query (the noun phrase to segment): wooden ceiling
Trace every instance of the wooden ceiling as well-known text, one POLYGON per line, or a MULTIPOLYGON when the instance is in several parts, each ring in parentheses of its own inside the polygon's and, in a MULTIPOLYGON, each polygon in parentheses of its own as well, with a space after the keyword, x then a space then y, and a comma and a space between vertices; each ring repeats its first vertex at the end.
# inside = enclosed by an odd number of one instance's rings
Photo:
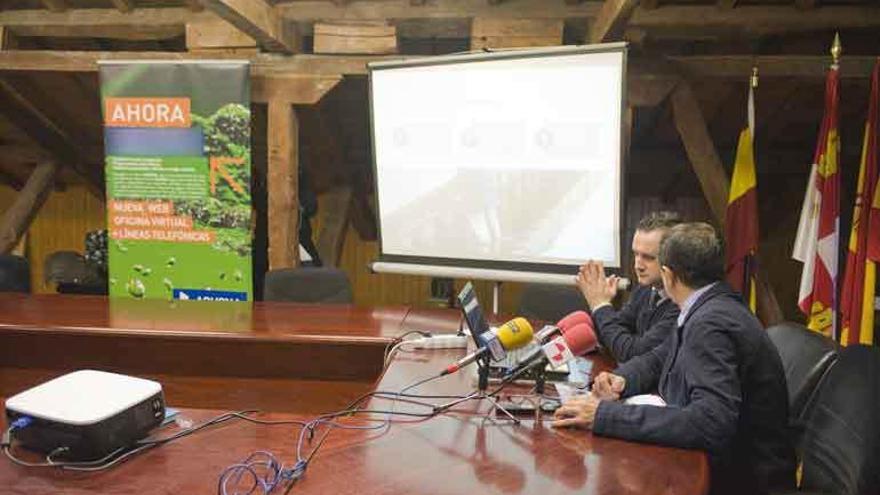
MULTIPOLYGON (((20 188, 36 163, 47 157, 64 158, 61 184, 99 177, 103 162, 98 83, 93 61, 100 58, 144 54, 162 58, 173 56, 202 56, 187 46, 187 24, 223 19, 257 40, 251 57, 265 74, 278 72, 339 74, 347 76, 320 104, 301 107, 303 164, 314 171, 320 190, 330 186, 341 172, 369 170, 370 150, 363 58, 347 56, 311 55, 315 22, 384 22, 395 27, 400 55, 428 55, 467 51, 472 45, 473 18, 562 21, 562 43, 577 44, 599 40, 629 40, 633 63, 659 67, 689 81, 723 161, 729 165, 736 137, 744 121, 747 78, 753 65, 760 67, 761 79, 756 98, 760 174, 802 174, 811 154, 822 109, 823 75, 829 63, 828 48, 836 31, 843 40, 841 119, 845 154, 857 154, 868 91, 867 77, 880 40, 880 5, 874 0, 741 0, 614 0, 596 1, 558 0, 278 0, 264 3, 265 10, 254 17, 236 7, 244 0, 6 0, 0 7, 0 99, 0 181, 20 188), (338 152, 349 170, 326 170, 327 156, 338 152), (257 18, 265 14, 279 23, 263 23, 257 18)), ((631 174, 652 175, 659 163, 673 170, 686 170, 687 163, 667 98, 654 106, 638 106, 633 119, 631 174)))

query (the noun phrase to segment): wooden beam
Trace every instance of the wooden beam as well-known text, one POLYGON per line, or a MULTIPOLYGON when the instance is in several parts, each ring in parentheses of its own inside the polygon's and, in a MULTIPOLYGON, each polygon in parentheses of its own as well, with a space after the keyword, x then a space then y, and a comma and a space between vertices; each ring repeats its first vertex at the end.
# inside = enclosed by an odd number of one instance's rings
POLYGON ((267 178, 268 200, 269 270, 299 266, 298 234, 299 226, 298 172, 299 166, 299 126, 297 117, 291 104, 287 100, 276 99, 268 103, 267 127, 268 131, 267 142, 268 167, 267 178))
POLYGON ((660 105, 670 93, 679 80, 678 78, 668 77, 640 77, 636 75, 630 74, 627 80, 627 101, 630 105, 638 107, 652 107, 660 105))
MULTIPOLYGON (((200 53, 176 52, 100 52, 84 51, 78 52, 23 50, 0 51, 0 70, 23 71, 97 72, 99 60, 169 60, 242 59, 241 55, 220 53, 207 55, 200 53)), ((294 74, 317 75, 366 75, 368 62, 386 60, 403 60, 408 57, 394 56, 366 55, 358 56, 326 56, 306 55, 282 56, 275 54, 259 54, 250 58, 251 64, 251 77, 255 78, 294 74)))
POLYGON ((638 3, 638 0, 605 0, 590 28, 590 42, 597 43, 618 39, 622 33, 624 28, 638 3))
POLYGON ((738 2, 738 0, 718 0, 717 4, 719 8, 724 9, 732 9, 736 7, 738 2))
POLYGON ((251 80, 252 100, 256 102, 269 102, 275 100, 282 100, 292 104, 298 104, 311 105, 316 103, 342 80, 342 76, 314 76, 293 74, 273 76, 255 79, 251 80))
MULTIPOLYGON (((667 58, 682 71, 693 79, 712 78, 727 78, 742 79, 744 74, 749 74, 753 66, 759 67, 761 78, 770 77, 785 77, 825 79, 830 63, 830 56, 810 56, 790 55, 768 56, 736 56, 713 55, 709 56, 672 56, 667 58)), ((841 57, 839 74, 841 78, 868 79, 876 59, 874 56, 841 57)))
POLYGON ((204 6, 201 1, 202 0, 185 0, 185 3, 191 11, 196 12, 200 12, 204 10, 204 6))
POLYGON ((13 48, 12 38, 12 34, 9 28, 0 24, 0 51, 9 49, 13 48))
POLYGON ((289 29, 282 17, 278 14, 277 10, 263 0, 202 0, 207 8, 240 30, 246 33, 259 43, 262 47, 271 52, 292 53, 298 52, 298 41, 293 29, 289 29))
POLYGON ((140 9, 127 13, 114 9, 79 9, 56 13, 48 13, 44 10, 8 10, 0 11, 0 24, 9 28, 11 32, 18 36, 47 37, 94 37, 131 40, 166 39, 184 34, 184 24, 197 18, 209 18, 214 17, 207 13, 196 14, 185 8, 150 9, 140 9))
POLYGON ((63 12, 67 10, 68 6, 66 0, 42 0, 43 5, 49 10, 53 12, 63 12))
POLYGON ((805 10, 810 10, 816 7, 817 3, 817 0, 795 0, 795 5, 798 9, 805 10))
POLYGON ((452 18, 489 17, 544 19, 563 19, 571 17, 594 17, 600 8, 596 2, 585 2, 572 5, 556 0, 521 0, 504 2, 497 5, 491 5, 487 2, 468 0, 385 0, 380 2, 362 1, 353 2, 343 7, 335 5, 331 2, 316 0, 301 0, 277 4, 276 8, 286 19, 299 21, 362 20, 384 21, 390 19, 425 18, 452 18))
POLYGON ((671 93, 671 100, 675 124, 678 131, 692 167, 698 178, 707 202, 718 224, 723 227, 725 219, 730 183, 709 132, 701 110, 689 84, 682 80, 671 93))
POLYGON ((364 22, 354 23, 323 22, 314 24, 313 33, 313 53, 320 54, 393 54, 398 52, 396 27, 383 22, 364 22))
POLYGON ((325 265, 338 266, 341 256, 345 238, 349 223, 353 194, 351 186, 346 185, 334 188, 325 194, 322 203, 322 208, 325 212, 322 221, 321 231, 318 239, 317 248, 325 265))
POLYGON ((652 10, 658 8, 659 4, 659 0, 643 0, 639 3, 639 7, 643 10, 652 10))
POLYGON ((103 175, 100 169, 88 166, 87 161, 79 150, 79 145, 66 134, 50 117, 45 115, 21 94, 14 86, 4 79, 0 79, 0 111, 6 115, 10 122, 27 134, 30 138, 51 154, 55 160, 63 165, 72 167, 85 181, 90 191, 97 197, 103 199, 104 195, 104 188, 103 175))
POLYGON ((186 24, 186 46, 189 51, 206 49, 251 48, 256 48, 257 44, 252 37, 239 30, 223 19, 215 18, 198 18, 186 24))
POLYGON ((15 202, 5 211, 0 222, 0 254, 6 254, 15 248, 21 238, 27 230, 51 190, 58 167, 50 161, 40 163, 30 176, 24 187, 16 196, 15 202))
POLYGON ((560 19, 500 19, 479 17, 473 19, 470 36, 471 42, 471 50, 478 50, 486 48, 514 48, 544 46, 557 46, 562 44, 564 21, 560 19))
POLYGON ((644 28, 650 30, 668 30, 687 35, 694 33, 712 33, 716 35, 726 33, 736 33, 749 35, 768 34, 778 34, 790 32, 807 32, 840 29, 875 28, 880 25, 880 9, 866 6, 853 6, 825 7, 808 11, 801 10, 792 5, 786 6, 753 6, 749 5, 725 10, 712 6, 690 6, 673 5, 653 10, 637 9, 630 18, 629 26, 644 28))
POLYGON ((111 0, 113 4, 120 12, 124 13, 128 13, 133 11, 135 7, 134 0, 111 0))
MULTIPOLYGON (((365 191, 360 188, 356 187, 352 201, 351 218, 350 220, 359 237, 365 241, 376 241, 378 236, 378 229, 376 223, 376 217, 365 191)), ((359 176, 352 177, 355 181, 360 180, 359 176)))

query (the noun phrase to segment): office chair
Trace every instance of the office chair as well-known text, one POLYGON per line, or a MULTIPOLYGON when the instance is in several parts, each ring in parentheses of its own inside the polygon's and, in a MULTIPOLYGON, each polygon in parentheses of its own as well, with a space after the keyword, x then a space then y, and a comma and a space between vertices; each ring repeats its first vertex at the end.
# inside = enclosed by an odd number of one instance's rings
POLYGON ((271 270, 266 273, 264 285, 264 301, 277 301, 349 304, 353 302, 353 295, 349 280, 345 272, 337 268, 329 267, 301 267, 287 269, 271 270))
POLYGON ((785 371, 788 390, 790 416, 795 423, 802 421, 808 414, 811 403, 815 398, 820 383, 837 359, 838 347, 834 341, 808 329, 802 325, 790 322, 784 322, 767 329, 767 333, 779 352, 785 371))
POLYGON ((522 316, 530 320, 540 320, 546 322, 555 322, 573 311, 587 309, 587 305, 578 289, 572 286, 565 286, 542 284, 527 284, 522 294, 516 315, 522 316))
POLYGON ((107 279, 106 274, 102 273, 96 265, 87 262, 84 256, 74 251, 57 251, 46 256, 44 263, 44 283, 56 283, 56 289, 58 293, 69 294, 107 294, 107 279))
POLYGON ((0 256, 0 292, 12 292, 29 293, 31 289, 29 263, 27 259, 19 256, 5 254, 0 256))
POLYGON ((843 348, 838 359, 820 386, 816 400, 807 421, 804 439, 803 473, 801 491, 846 495, 874 495, 880 493, 880 383, 880 348, 857 345, 843 348))

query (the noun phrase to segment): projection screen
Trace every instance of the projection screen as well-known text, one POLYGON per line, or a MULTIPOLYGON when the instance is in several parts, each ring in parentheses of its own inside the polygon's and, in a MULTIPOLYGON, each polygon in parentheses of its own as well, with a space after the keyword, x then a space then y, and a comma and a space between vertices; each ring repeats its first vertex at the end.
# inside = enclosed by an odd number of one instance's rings
POLYGON ((369 64, 374 171, 379 229, 380 261, 415 266, 411 273, 430 274, 423 266, 438 267, 437 276, 448 276, 443 267, 454 268, 458 274, 490 269, 494 278, 523 280, 524 271, 536 274, 573 274, 586 259, 602 260, 611 268, 620 266, 622 145, 621 131, 626 59, 625 43, 445 56, 426 59, 373 63, 369 64))

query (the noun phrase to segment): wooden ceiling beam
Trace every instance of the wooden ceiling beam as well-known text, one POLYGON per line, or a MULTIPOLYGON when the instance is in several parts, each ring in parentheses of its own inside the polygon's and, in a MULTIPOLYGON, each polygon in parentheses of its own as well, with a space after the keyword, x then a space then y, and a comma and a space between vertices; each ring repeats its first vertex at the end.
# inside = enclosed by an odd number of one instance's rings
MULTIPOLYGON (((206 54, 182 52, 121 52, 107 51, 103 52, 83 51, 66 52, 62 51, 8 50, 0 52, 0 70, 27 71, 97 72, 99 60, 165 60, 242 59, 242 55, 218 53, 206 54)), ((366 64, 372 61, 391 60, 399 60, 405 58, 400 56, 369 55, 327 56, 302 54, 293 56, 282 56, 274 54, 259 54, 251 58, 251 76, 256 78, 292 74, 325 75, 366 75, 367 69, 366 64)))
POLYGON ((13 124, 24 132, 36 143, 52 155, 55 160, 62 165, 72 167, 85 181, 90 190, 96 197, 103 198, 104 194, 103 174, 99 168, 89 166, 87 161, 81 153, 77 144, 48 116, 43 113, 29 101, 11 84, 4 79, 0 79, 0 109, 13 124))
POLYGON ((501 2, 494 5, 484 1, 462 0, 387 0, 380 2, 357 1, 343 6, 336 5, 332 2, 317 0, 300 0, 278 4, 276 8, 286 19, 299 21, 306 20, 371 20, 384 21, 389 19, 495 17, 547 19, 562 19, 570 17, 593 17, 598 13, 600 6, 595 2, 587 2, 571 4, 556 0, 522 0, 501 2))
POLYGON ((186 8, 137 9, 127 14, 116 9, 77 9, 64 12, 47 12, 43 10, 10 10, 0 11, 0 23, 17 36, 36 37, 93 37, 132 40, 164 39, 183 35, 186 22, 194 20, 194 16, 205 17, 214 17, 208 13, 194 13, 186 8))
POLYGON ((811 10, 817 6, 817 0, 795 0, 795 6, 802 10, 811 10))
MULTIPOLYGON (((733 56, 710 55, 706 56, 673 56, 667 58, 685 73, 695 78, 727 78, 742 79, 744 74, 750 74, 753 66, 758 66, 761 77, 824 78, 831 62, 830 56, 808 56, 794 55, 760 56, 739 55, 733 56)), ((840 63, 840 78, 847 78, 868 79, 877 57, 871 56, 842 56, 840 63)))
POLYGON ((46 161, 37 166, 22 189, 17 193, 13 204, 5 211, 0 219, 0 253, 5 254, 13 250, 27 230, 51 191, 58 168, 54 162, 46 161))
POLYGON ((205 7, 241 31, 249 35, 265 49, 270 52, 293 53, 300 51, 295 29, 286 22, 274 7, 263 0, 203 0, 205 7))
POLYGON ((638 0, 605 0, 590 28, 590 42, 595 43, 620 39, 624 28, 638 3, 638 0))
POLYGON ((185 3, 190 10, 194 12, 200 12, 204 10, 204 6, 200 0, 185 0, 185 3))
POLYGON ((128 13, 133 11, 135 7, 134 0, 111 0, 113 4, 120 12, 124 13, 128 13))
POLYGON ((795 32, 806 32, 837 29, 874 28, 880 25, 880 9, 873 7, 852 6, 824 7, 806 11, 793 6, 741 6, 731 9, 720 9, 716 6, 681 6, 675 5, 652 10, 638 9, 632 14, 628 26, 650 30, 666 30, 680 34, 699 33, 739 33, 756 35, 795 32))
POLYGON ((42 0, 42 4, 49 10, 53 12, 63 12, 67 10, 68 6, 66 0, 42 0))

